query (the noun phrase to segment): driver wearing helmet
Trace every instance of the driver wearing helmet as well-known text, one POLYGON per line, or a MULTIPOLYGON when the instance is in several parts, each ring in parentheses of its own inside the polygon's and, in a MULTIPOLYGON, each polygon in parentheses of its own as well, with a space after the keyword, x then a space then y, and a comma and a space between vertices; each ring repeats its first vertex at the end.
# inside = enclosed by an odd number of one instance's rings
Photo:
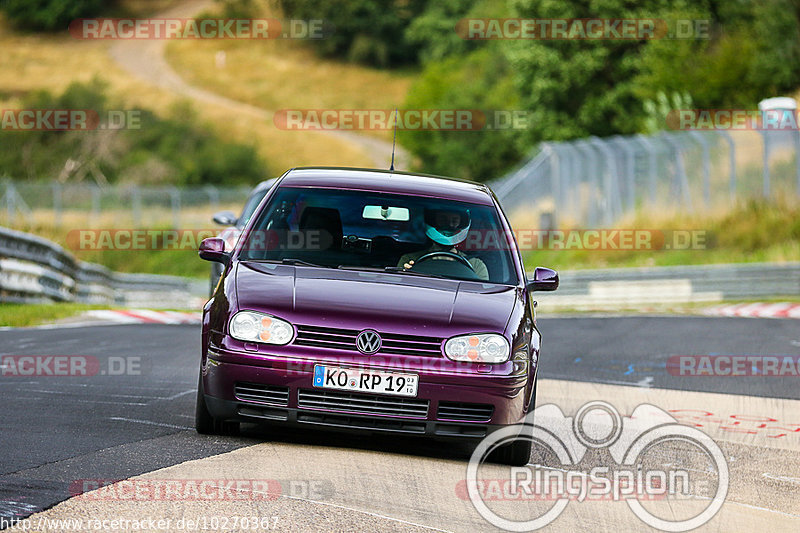
POLYGON ((432 255, 431 260, 443 260, 456 261, 455 255, 462 257, 467 261, 478 279, 485 280, 489 279, 488 269, 483 261, 476 257, 470 258, 455 247, 466 239, 471 225, 469 210, 449 209, 425 209, 425 220, 426 236, 432 241, 430 247, 426 250, 403 255, 399 261, 398 266, 407 270, 412 269, 415 263, 422 257, 432 253, 441 252, 441 255, 432 255))

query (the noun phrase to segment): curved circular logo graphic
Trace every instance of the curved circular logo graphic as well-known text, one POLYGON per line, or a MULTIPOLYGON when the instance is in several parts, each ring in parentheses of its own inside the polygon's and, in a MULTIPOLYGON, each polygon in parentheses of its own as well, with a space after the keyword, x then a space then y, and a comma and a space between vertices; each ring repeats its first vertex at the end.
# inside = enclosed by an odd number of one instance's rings
POLYGON ((707 435, 698 429, 680 424, 667 412, 653 405, 641 403, 630 416, 623 417, 609 402, 595 401, 583 405, 573 417, 567 418, 556 405, 547 404, 530 413, 523 424, 502 428, 483 439, 472 454, 467 468, 466 485, 468 497, 479 514, 493 526, 509 531, 535 531, 555 521, 572 500, 624 500, 633 514, 643 522, 659 530, 671 532, 690 531, 710 521, 720 509, 726 498, 729 484, 729 472, 725 457, 718 445, 707 435), (518 440, 530 440, 534 447, 554 458, 559 465, 534 471, 539 465, 512 466, 502 491, 495 491, 512 501, 527 498, 553 504, 538 516, 513 519, 501 516, 489 507, 485 486, 487 481, 479 477, 479 468, 497 449, 518 440), (707 480, 690 483, 690 472, 668 463, 669 472, 659 468, 651 468, 652 454, 658 462, 664 454, 660 446, 674 444, 699 450, 699 455, 707 466, 702 472, 715 478, 716 490, 708 497, 701 497, 708 505, 691 516, 682 517, 673 515, 667 518, 658 516, 642 505, 642 501, 664 500, 685 497, 687 488, 708 487, 707 480), (614 462, 587 471, 578 466, 587 450, 606 448, 614 462), (549 474, 561 475, 559 482, 551 484, 554 478, 549 474), (599 484, 597 471, 607 475, 599 484), (583 486, 577 487, 571 482, 583 479, 583 486), (548 475, 541 475, 544 469, 548 475))

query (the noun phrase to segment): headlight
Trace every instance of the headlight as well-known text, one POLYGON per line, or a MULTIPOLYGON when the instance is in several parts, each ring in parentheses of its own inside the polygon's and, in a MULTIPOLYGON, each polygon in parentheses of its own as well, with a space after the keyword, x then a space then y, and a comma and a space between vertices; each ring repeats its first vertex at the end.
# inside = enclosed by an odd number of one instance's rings
POLYGON ((288 344, 294 335, 294 330, 292 325, 288 322, 266 314, 250 311, 241 311, 236 313, 230 323, 230 334, 235 338, 244 341, 249 341, 280 345, 288 344))
POLYGON ((483 363, 502 363, 508 360, 510 352, 510 347, 506 338, 501 335, 495 334, 477 334, 454 337, 448 340, 445 344, 445 353, 448 358, 455 361, 463 361, 483 363))

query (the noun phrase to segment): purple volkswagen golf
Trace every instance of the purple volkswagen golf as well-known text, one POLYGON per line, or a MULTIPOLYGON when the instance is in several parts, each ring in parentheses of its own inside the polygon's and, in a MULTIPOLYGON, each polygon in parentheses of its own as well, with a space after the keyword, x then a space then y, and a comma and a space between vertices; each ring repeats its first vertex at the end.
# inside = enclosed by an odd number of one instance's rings
MULTIPOLYGON (((285 173, 262 201, 232 252, 226 252, 221 238, 205 239, 200 248, 199 257, 224 264, 223 274, 203 314, 201 367, 196 408, 196 430, 201 433, 230 434, 243 422, 265 422, 299 426, 477 440, 496 429, 521 422, 534 405, 540 342, 529 292, 556 290, 559 276, 548 268, 537 268, 531 281, 526 280, 521 257, 508 223, 491 191, 484 185, 447 178, 399 172, 343 168, 296 168, 285 173)), ((497 450, 496 459, 511 464, 527 464, 531 450, 530 439, 518 439, 497 450)))

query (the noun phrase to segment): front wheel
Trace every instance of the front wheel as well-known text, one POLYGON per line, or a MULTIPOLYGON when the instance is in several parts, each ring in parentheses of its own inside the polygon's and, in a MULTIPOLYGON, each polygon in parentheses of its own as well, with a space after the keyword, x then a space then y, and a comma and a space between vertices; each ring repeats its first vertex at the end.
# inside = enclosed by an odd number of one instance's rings
POLYGON ((493 462, 513 466, 524 466, 529 463, 532 451, 532 440, 525 435, 521 434, 519 438, 507 444, 502 445, 492 452, 490 459, 493 462))
POLYGON ((220 420, 213 417, 208 410, 204 396, 204 390, 201 372, 198 382, 195 416, 195 428, 197 433, 207 435, 234 435, 238 433, 240 423, 220 420))
POLYGON ((527 415, 524 424, 523 429, 518 438, 511 442, 498 447, 490 456, 490 460, 497 463, 512 466, 524 466, 530 462, 533 447, 532 432, 532 424, 531 413, 535 410, 536 394, 538 380, 534 380, 534 384, 527 415))

